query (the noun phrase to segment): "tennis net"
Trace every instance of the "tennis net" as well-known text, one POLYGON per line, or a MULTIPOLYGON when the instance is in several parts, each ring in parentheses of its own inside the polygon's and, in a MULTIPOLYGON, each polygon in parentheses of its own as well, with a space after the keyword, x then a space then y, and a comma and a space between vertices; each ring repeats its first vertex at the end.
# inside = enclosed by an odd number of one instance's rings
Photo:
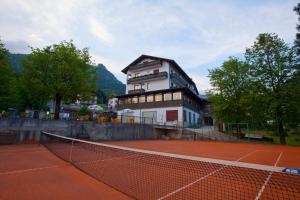
POLYGON ((135 199, 300 199, 300 176, 295 174, 282 173, 283 168, 277 167, 213 159, 144 150, 93 142, 70 138, 45 132, 42 132, 41 139, 41 143, 53 153, 62 159, 72 164, 84 172, 98 180, 135 199))

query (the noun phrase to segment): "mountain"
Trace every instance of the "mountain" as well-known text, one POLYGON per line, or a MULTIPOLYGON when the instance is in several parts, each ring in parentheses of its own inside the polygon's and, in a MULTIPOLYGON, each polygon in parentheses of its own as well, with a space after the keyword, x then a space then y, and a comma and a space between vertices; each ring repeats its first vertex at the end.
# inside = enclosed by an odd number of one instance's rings
MULTIPOLYGON (((99 64, 98 66, 93 66, 96 67, 97 79, 97 85, 99 89, 99 94, 104 94, 107 96, 105 97, 107 100, 107 97, 113 94, 115 94, 120 95, 125 94, 125 90, 126 86, 113 75, 103 64, 99 64)), ((16 73, 19 74, 21 71, 22 65, 20 61, 26 57, 26 54, 10 54, 9 56, 9 60, 13 67, 16 73)))
POLYGON ((10 52, 9 57, 9 61, 13 67, 16 73, 19 74, 21 71, 21 66, 22 68, 21 60, 25 58, 26 56, 26 54, 11 54, 10 52))
POLYGON ((97 78, 98 76, 97 84, 100 90, 104 92, 107 96, 111 96, 109 95, 114 94, 120 95, 125 94, 125 92, 126 86, 113 75, 103 64, 99 64, 96 68, 97 78))

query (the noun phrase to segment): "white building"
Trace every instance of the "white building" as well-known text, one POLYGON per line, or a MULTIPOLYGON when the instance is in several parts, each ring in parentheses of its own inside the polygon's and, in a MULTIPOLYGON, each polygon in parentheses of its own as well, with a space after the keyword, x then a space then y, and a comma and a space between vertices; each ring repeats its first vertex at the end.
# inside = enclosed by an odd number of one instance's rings
POLYGON ((118 98, 112 97, 113 98, 109 98, 108 103, 108 110, 113 111, 117 110, 116 109, 116 107, 118 103, 118 98))
POLYGON ((190 126, 199 125, 203 120, 203 110, 207 101, 206 99, 200 97, 198 91, 194 82, 182 69, 174 60, 146 55, 142 55, 121 71, 127 75, 126 93, 125 95, 117 96, 118 100, 118 103, 116 107, 119 115, 128 115, 137 116, 136 120, 140 118, 146 121, 153 121, 153 123, 162 124, 184 126, 190 126), (123 110, 133 110, 129 113, 124 113, 123 110))

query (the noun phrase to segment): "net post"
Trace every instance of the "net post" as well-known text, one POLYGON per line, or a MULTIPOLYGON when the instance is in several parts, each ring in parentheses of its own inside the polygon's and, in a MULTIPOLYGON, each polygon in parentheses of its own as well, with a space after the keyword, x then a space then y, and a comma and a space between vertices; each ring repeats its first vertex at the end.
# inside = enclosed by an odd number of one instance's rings
POLYGON ((72 161, 72 154, 74 142, 74 140, 72 140, 71 145, 69 159, 70 164, 72 161))

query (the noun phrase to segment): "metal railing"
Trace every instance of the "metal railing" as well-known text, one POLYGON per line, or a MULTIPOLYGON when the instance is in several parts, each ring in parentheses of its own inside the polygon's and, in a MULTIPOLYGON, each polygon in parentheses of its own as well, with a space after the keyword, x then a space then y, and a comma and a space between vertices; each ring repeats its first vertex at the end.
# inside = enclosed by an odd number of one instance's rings
POLYGON ((146 80, 154 80, 152 79, 158 80, 163 79, 168 77, 168 73, 166 72, 158 72, 160 73, 156 73, 144 75, 131 78, 130 77, 127 81, 127 83, 136 83, 146 80))

